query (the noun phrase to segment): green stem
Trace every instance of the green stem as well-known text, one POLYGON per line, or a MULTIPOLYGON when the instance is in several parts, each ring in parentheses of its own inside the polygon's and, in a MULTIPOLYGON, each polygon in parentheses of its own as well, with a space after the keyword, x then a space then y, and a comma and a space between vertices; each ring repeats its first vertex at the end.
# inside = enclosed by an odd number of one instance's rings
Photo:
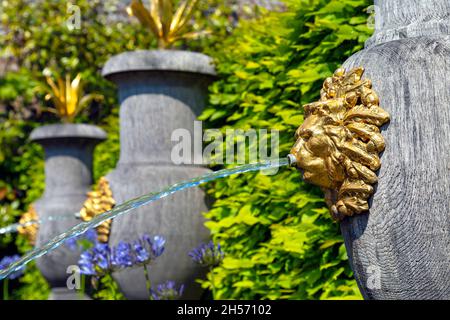
POLYGON ((9 300, 9 289, 8 291, 9 283, 9 279, 7 278, 5 278, 3 282, 3 299, 5 300, 9 300))
POLYGON ((151 289, 151 284, 149 274, 147 268, 147 266, 145 265, 143 266, 144 270, 144 274, 146 279, 146 286, 149 297, 149 300, 152 300, 151 289))
POLYGON ((215 284, 213 283, 215 283, 214 278, 214 272, 213 267, 210 267, 210 268, 209 272, 210 270, 211 285, 213 300, 215 300, 216 294, 215 284))
POLYGON ((79 295, 81 299, 84 298, 85 292, 85 288, 86 278, 84 274, 81 274, 81 287, 79 291, 79 295))
POLYGON ((167 49, 168 45, 166 41, 164 41, 166 40, 162 38, 158 38, 158 49, 167 49))

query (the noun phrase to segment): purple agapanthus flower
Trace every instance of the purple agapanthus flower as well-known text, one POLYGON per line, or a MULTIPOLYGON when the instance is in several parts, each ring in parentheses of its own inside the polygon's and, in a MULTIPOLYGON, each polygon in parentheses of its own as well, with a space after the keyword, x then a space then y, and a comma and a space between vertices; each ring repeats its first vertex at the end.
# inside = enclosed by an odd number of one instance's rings
POLYGON ((166 241, 164 237, 159 235, 153 237, 153 238, 148 235, 149 234, 145 234, 140 238, 132 243, 133 250, 133 257, 136 265, 143 264, 147 264, 158 257, 161 256, 165 249, 165 243, 166 241))
POLYGON ((95 267, 96 264, 94 254, 91 250, 85 250, 80 256, 80 260, 79 258, 78 264, 80 268, 80 272, 81 274, 90 275, 94 275, 96 274, 95 267))
POLYGON ((156 288, 152 288, 150 293, 153 300, 173 300, 180 299, 184 291, 184 285, 182 285, 177 288, 176 283, 173 281, 168 281, 164 283, 157 285, 156 288))
MULTIPOLYGON (((14 255, 10 256, 7 256, 3 257, 0 261, 0 270, 6 269, 8 266, 14 262, 15 262, 20 259, 20 256, 18 255, 14 255)), ((12 273, 7 278, 12 280, 15 279, 19 277, 23 274, 24 270, 24 268, 19 269, 19 270, 12 273)))
POLYGON ((189 255, 193 260, 195 262, 203 266, 208 267, 212 267, 216 266, 220 264, 224 257, 224 253, 221 248, 220 244, 214 245, 213 240, 208 243, 204 243, 190 252, 189 255))
POLYGON ((96 259, 96 263, 101 269, 106 270, 111 268, 111 267, 114 263, 114 259, 112 253, 112 251, 108 244, 104 243, 96 243, 96 244, 93 248, 93 252, 96 259))
POLYGON ((90 229, 84 233, 84 238, 93 243, 97 241, 98 235, 96 230, 94 229, 90 229))
POLYGON ((146 265, 150 263, 164 252, 165 239, 161 236, 152 237, 145 235, 131 243, 120 241, 117 246, 110 248, 108 244, 96 243, 92 249, 84 251, 80 256, 79 265, 82 273, 88 275, 97 275, 130 267, 146 265))
POLYGON ((165 247, 165 243, 166 241, 164 237, 160 236, 156 235, 158 236, 154 236, 153 239, 150 239, 151 248, 154 258, 161 256, 164 251, 165 247))
POLYGON ((135 241, 133 244, 134 251, 136 255, 136 259, 138 263, 144 263, 150 259, 150 253, 149 251, 141 241, 135 241))
POLYGON ((112 270, 114 264, 112 258, 111 250, 108 244, 96 243, 92 249, 87 250, 82 253, 78 262, 82 274, 91 275, 96 275, 106 273, 112 270))
POLYGON ((114 266, 121 268, 123 268, 132 267, 135 263, 135 258, 133 250, 131 245, 128 243, 121 241, 120 241, 117 246, 113 249, 113 259, 112 261, 114 266))
POLYGON ((76 237, 71 238, 65 241, 65 245, 71 250, 74 251, 78 249, 79 247, 79 241, 84 240, 86 240, 94 244, 96 243, 97 239, 97 233, 95 229, 90 229, 84 233, 76 237))
POLYGON ((75 237, 76 238, 71 238, 65 241, 65 243, 64 243, 70 250, 75 251, 78 247, 77 242, 77 238, 75 237))

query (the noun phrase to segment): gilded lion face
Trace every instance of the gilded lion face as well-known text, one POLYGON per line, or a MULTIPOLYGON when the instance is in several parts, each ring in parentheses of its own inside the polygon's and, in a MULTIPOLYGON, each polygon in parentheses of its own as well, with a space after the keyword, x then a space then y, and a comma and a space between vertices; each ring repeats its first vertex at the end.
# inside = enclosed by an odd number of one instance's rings
POLYGON ((305 120, 296 132, 296 142, 291 151, 296 160, 296 166, 303 170, 303 176, 304 180, 321 187, 326 192, 326 200, 334 218, 338 219, 368 210, 368 199, 373 192, 373 184, 377 182, 375 171, 379 169, 381 164, 378 154, 385 149, 384 140, 378 127, 389 121, 389 114, 379 107, 377 94, 372 90, 370 81, 361 79, 364 69, 356 68, 347 73, 342 69, 338 69, 331 78, 327 78, 322 89, 320 101, 305 105, 305 120))
POLYGON ((328 169, 330 166, 329 159, 331 158, 333 151, 331 138, 326 134, 324 129, 325 125, 325 118, 319 115, 311 115, 306 118, 302 126, 297 130, 296 135, 297 140, 291 151, 292 154, 296 155, 297 161, 297 165, 304 170, 304 180, 323 188, 333 188, 335 179, 330 175, 328 169))

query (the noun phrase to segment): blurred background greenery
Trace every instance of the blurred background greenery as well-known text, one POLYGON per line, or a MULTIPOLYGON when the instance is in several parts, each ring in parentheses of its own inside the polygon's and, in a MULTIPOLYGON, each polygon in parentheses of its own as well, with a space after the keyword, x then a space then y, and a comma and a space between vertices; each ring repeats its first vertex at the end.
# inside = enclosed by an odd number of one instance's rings
MULTIPOLYGON (((361 49, 373 30, 367 27, 369 0, 294 0, 276 1, 201 0, 191 27, 193 31, 209 31, 206 36, 176 42, 175 48, 203 52, 212 56, 217 64, 219 80, 211 86, 208 106, 201 117, 207 128, 271 128, 280 130, 281 155, 287 154, 294 140, 292 135, 303 120, 301 105, 318 98, 322 82, 351 54, 361 49)), ((85 92, 99 92, 106 98, 94 102, 76 118, 75 122, 91 123, 101 126, 110 137, 96 149, 94 172, 96 180, 115 167, 119 154, 118 109, 115 87, 100 76, 100 70, 109 57, 124 51, 155 48, 157 43, 136 20, 128 18, 125 8, 128 3, 123 0, 79 0, 72 2, 81 9, 81 28, 69 29, 66 23, 71 14, 66 1, 38 0, 6 0, 1 2, 0 51, 0 227, 16 222, 29 205, 42 195, 44 187, 43 152, 40 147, 29 142, 29 134, 36 126, 59 121, 54 115, 43 111, 50 104, 35 88, 45 80, 42 72, 46 67, 56 74, 81 74, 85 83, 85 92)), ((206 289, 214 278, 217 298, 238 299, 312 299, 361 298, 349 266, 338 225, 331 221, 319 190, 303 183, 295 170, 284 169, 276 176, 265 176, 255 173, 238 176, 208 184, 205 188, 216 200, 212 209, 206 215, 213 238, 222 244, 227 259, 201 282, 206 289)), ((31 264, 23 277, 13 283, 12 299, 46 299, 48 294, 48 287, 38 270, 31 264)), ((10 234, 0 236, 0 256, 27 252, 31 247, 21 235, 10 234)))

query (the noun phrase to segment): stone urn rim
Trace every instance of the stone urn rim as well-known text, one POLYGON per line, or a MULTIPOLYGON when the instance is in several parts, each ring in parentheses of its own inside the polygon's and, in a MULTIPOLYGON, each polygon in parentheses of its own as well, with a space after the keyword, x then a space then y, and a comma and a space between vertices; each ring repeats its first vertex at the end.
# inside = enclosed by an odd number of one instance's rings
POLYGON ((215 78, 217 76, 212 58, 204 54, 197 52, 181 50, 164 50, 156 49, 154 50, 141 50, 129 51, 121 53, 112 57, 107 61, 102 70, 102 75, 109 80, 112 75, 121 73, 150 71, 164 71, 186 73, 194 73, 201 74, 215 78))
POLYGON ((45 140, 64 139, 76 138, 77 139, 84 139, 95 140, 99 142, 103 141, 107 139, 107 135, 105 131, 99 127, 94 125, 88 124, 82 124, 62 123, 60 124, 55 124, 45 125, 37 128, 32 131, 30 136, 30 140, 38 143, 45 140))

